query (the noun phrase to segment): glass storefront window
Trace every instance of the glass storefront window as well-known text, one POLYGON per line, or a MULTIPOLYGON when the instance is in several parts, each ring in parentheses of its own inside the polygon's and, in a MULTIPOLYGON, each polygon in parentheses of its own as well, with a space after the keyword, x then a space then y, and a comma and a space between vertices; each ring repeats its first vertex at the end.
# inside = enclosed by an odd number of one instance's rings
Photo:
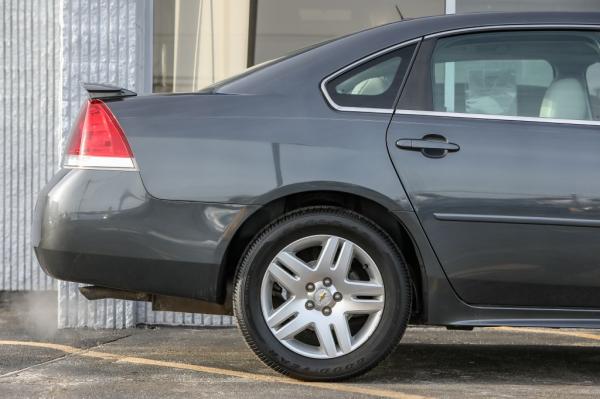
POLYGON ((178 92, 195 91, 222 79, 235 75, 250 66, 285 55, 298 49, 353 32, 406 18, 444 14, 446 9, 459 13, 493 11, 600 11, 599 0, 368 0, 153 0, 153 39, 152 86, 154 92, 178 92))
POLYGON ((343 35, 406 18, 444 14, 445 6, 445 0, 430 0, 424 1, 402 0, 284 0, 253 0, 256 8, 256 21, 254 46, 251 45, 250 64, 258 63, 281 56, 298 49, 343 35))
POLYGON ((249 66, 281 56, 307 46, 353 32, 406 18, 444 13, 444 0, 429 0, 421 2, 409 0, 290 0, 153 0, 153 79, 152 86, 154 92, 179 92, 194 91, 240 72, 249 66))
POLYGON ((153 92, 184 92, 195 91, 212 83, 240 72, 246 68, 247 60, 249 13, 249 0, 154 0, 153 11, 153 92))

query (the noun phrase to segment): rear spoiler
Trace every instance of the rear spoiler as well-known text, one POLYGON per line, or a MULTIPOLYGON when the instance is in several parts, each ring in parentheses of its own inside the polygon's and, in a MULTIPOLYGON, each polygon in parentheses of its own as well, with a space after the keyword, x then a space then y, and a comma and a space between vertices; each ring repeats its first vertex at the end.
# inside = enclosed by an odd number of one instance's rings
POLYGON ((107 84, 89 83, 82 83, 82 87, 87 91, 91 99, 116 99, 125 97, 136 96, 138 93, 116 86, 107 84))

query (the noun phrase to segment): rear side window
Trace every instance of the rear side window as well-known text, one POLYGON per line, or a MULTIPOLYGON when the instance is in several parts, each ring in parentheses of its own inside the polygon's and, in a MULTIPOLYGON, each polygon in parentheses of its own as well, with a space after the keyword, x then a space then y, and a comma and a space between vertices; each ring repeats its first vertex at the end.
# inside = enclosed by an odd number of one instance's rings
POLYGON ((325 88, 332 101, 339 107, 367 108, 392 109, 397 95, 415 50, 416 45, 410 45, 375 58, 337 76, 327 82, 325 88))
POLYGON ((464 35, 441 39, 437 42, 432 59, 432 72, 433 110, 441 112, 562 119, 589 120, 598 119, 598 113, 592 110, 597 107, 597 91, 600 81, 596 65, 600 60, 599 36, 596 32, 576 31, 525 31, 521 32, 495 32, 464 35))

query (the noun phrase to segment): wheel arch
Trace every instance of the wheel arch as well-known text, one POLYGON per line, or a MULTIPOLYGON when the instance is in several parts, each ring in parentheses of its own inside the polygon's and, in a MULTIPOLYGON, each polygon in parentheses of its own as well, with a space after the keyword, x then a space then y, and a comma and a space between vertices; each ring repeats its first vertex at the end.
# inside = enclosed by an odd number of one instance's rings
POLYGON ((426 289, 425 285, 427 281, 425 267, 418 248, 409 230, 394 214, 389 206, 396 203, 390 199, 382 200, 354 192, 335 190, 329 190, 311 190, 287 193, 279 196, 271 196, 270 201, 265 203, 246 218, 234 234, 224 254, 220 269, 219 288, 223 301, 230 301, 231 297, 227 293, 231 292, 234 277, 240 261, 248 245, 259 231, 279 216, 294 210, 310 206, 334 206, 354 211, 370 219, 387 233, 398 247, 405 258, 413 285, 413 321, 424 320, 426 289))

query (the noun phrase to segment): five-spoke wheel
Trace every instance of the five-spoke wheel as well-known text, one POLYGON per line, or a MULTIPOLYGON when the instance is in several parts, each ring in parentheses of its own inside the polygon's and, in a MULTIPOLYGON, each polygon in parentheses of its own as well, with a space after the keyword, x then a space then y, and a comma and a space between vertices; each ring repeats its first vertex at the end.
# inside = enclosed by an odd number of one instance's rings
POLYGON ((366 341, 377 327, 384 307, 385 291, 381 275, 374 261, 362 248, 350 241, 334 235, 315 235, 302 238, 291 243, 278 253, 268 267, 261 286, 261 305, 265 320, 274 336, 284 345, 298 354, 313 358, 332 358, 352 352, 366 341), (360 321, 352 332, 349 323, 352 319, 360 321), (319 345, 312 345, 315 337, 319 345))

